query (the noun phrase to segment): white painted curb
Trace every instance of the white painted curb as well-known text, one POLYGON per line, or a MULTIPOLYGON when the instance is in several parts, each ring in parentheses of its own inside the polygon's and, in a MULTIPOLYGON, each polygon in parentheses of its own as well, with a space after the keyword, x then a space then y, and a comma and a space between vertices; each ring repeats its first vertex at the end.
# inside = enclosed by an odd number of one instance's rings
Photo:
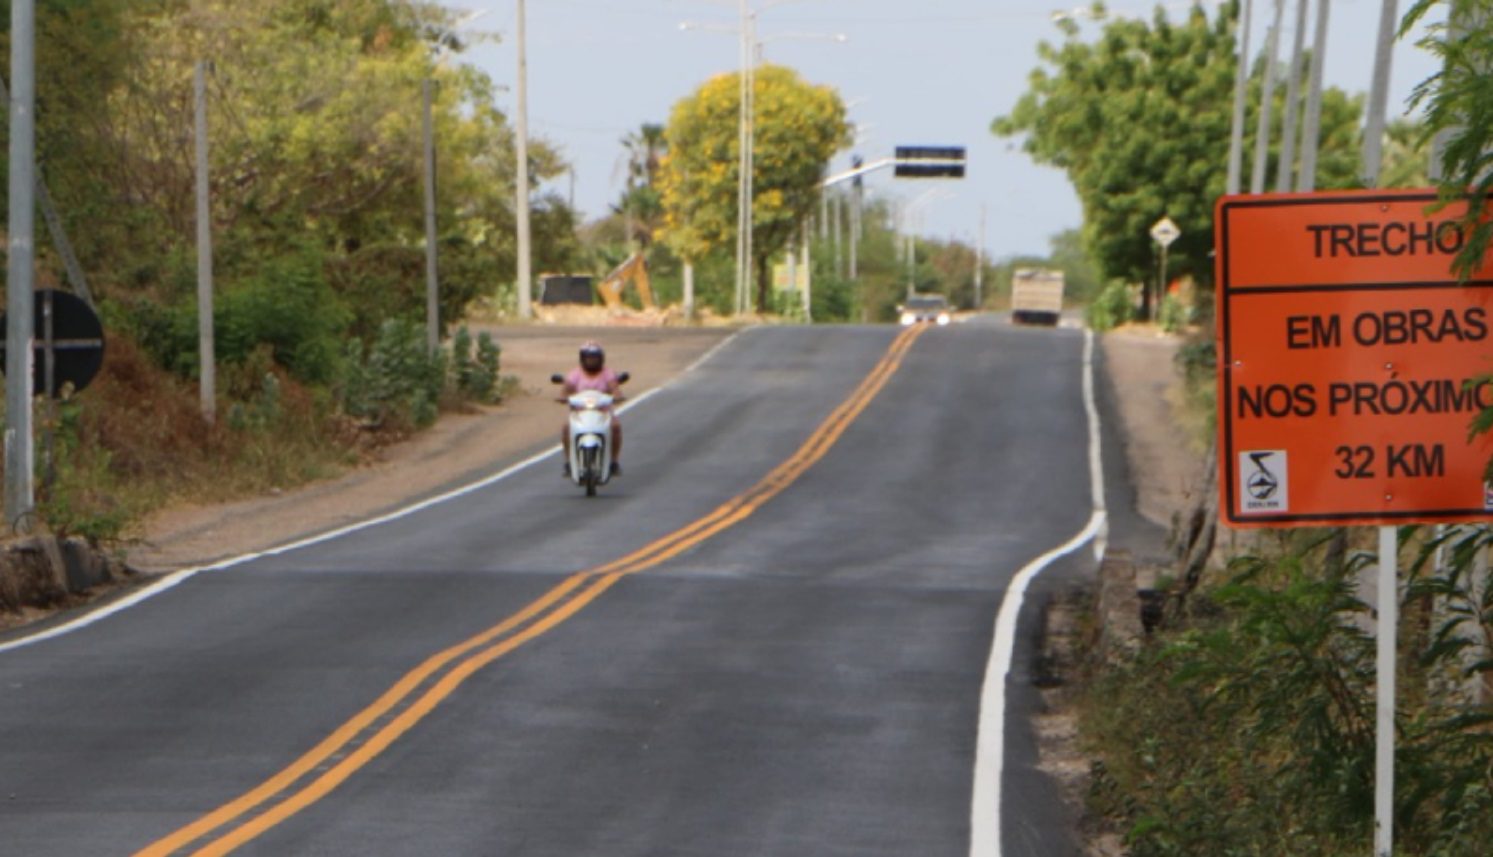
POLYGON ((1014 576, 1004 596, 995 621, 991 651, 985 670, 980 700, 971 810, 970 857, 1001 857, 1002 787, 1007 703, 1005 692, 1014 654, 1016 626, 1026 591, 1031 581, 1057 559, 1072 553, 1091 540, 1095 540, 1096 558, 1101 556, 1107 532, 1107 514, 1105 506, 1101 451, 1100 421, 1095 400, 1093 373, 1094 336, 1091 330, 1085 330, 1083 365, 1083 395, 1088 424, 1092 513, 1086 525, 1069 540, 1032 560, 1014 576))

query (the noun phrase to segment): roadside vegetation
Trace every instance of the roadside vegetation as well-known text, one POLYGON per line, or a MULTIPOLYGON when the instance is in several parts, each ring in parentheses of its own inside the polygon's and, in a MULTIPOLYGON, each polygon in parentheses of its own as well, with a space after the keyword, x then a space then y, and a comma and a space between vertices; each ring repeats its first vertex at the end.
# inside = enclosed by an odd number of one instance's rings
MULTIPOLYGON (((1089 804, 1137 857, 1196 855, 1361 855, 1372 839, 1374 753, 1372 612, 1358 584, 1373 547, 1349 529, 1297 530, 1239 540, 1234 550, 1213 549, 1214 516, 1205 500, 1197 511, 1176 521, 1178 561, 1158 582, 1160 611, 1136 654, 1086 666, 1078 695, 1082 740, 1093 761, 1089 804)), ((1060 23, 1061 41, 1042 45, 1029 92, 992 131, 1019 138, 1035 159, 1066 170, 1085 208, 1082 246, 1104 284, 1089 306, 1090 321, 1101 330, 1148 313, 1163 327, 1199 326, 1177 353, 1187 406, 1206 439, 1214 432, 1215 357, 1212 334, 1212 205, 1223 190, 1235 64, 1237 3, 1212 12, 1196 7, 1176 20, 1160 9, 1148 20, 1114 20, 1091 42, 1071 23, 1060 23), (1165 213, 1180 225, 1183 237, 1170 249, 1171 271, 1197 284, 1188 307, 1141 285, 1155 282, 1157 258, 1146 229, 1165 213)), ((1401 609, 1395 853, 1450 857, 1486 853, 1493 833, 1493 592, 1487 561, 1493 538, 1486 527, 1408 527, 1401 530, 1402 566, 1410 569, 1401 609)), ((1386 135, 1383 186, 1425 186, 1430 137, 1445 128, 1449 143, 1444 197, 1482 199, 1493 183, 1487 170, 1492 109, 1486 71, 1493 59, 1493 25, 1472 14, 1473 27, 1454 39, 1438 24, 1422 46, 1445 58, 1447 71, 1424 83, 1416 96, 1428 109, 1423 122, 1392 124, 1386 135)), ((1330 89, 1325 96, 1317 187, 1354 188, 1360 146, 1361 97, 1330 89)), ((1421 16, 1476 13, 1482 5, 1460 0, 1422 0, 1409 10, 1405 25, 1421 16)), ((1468 225, 1477 230, 1461 263, 1471 271, 1493 236, 1477 201, 1468 225)), ((1245 151, 1252 151, 1263 66, 1251 78, 1245 151)), ((1272 188, 1281 153, 1272 149, 1265 186, 1272 188)), ((1485 414, 1469 430, 1484 431, 1493 421, 1485 414)), ((1284 107, 1283 86, 1276 94, 1276 117, 1284 107)))
MULTIPOLYGON (((510 319, 515 303, 514 129, 497 104, 495 83, 461 58, 470 41, 496 37, 469 29, 466 16, 427 0, 163 0, 38 0, 38 143, 42 173, 104 322, 108 341, 105 369, 89 389, 37 414, 39 510, 44 528, 108 543, 127 537, 146 514, 172 502, 216 500, 290 487, 353 466, 373 450, 430 424, 440 411, 497 401, 503 392, 498 344, 459 330, 462 318, 510 319), (199 415, 193 124, 195 67, 205 62, 218 385, 215 423, 199 415), (428 81, 436 152, 436 215, 443 347, 430 355, 424 344, 425 240, 422 213, 422 91, 428 81)), ((625 188, 611 214, 586 225, 547 184, 572 169, 553 144, 533 138, 529 148, 534 271, 601 275, 637 251, 646 254, 661 303, 680 301, 684 257, 695 261, 700 306, 723 316, 732 310, 738 83, 730 75, 705 82, 678 103, 666 124, 646 123, 620 140, 625 188)), ((817 185, 831 157, 850 141, 840 96, 770 64, 757 71, 753 286, 758 312, 792 318, 798 303, 772 288, 773 268, 818 209, 817 185)), ((816 321, 886 320, 895 313, 907 271, 885 202, 867 202, 860 276, 853 281, 827 241, 814 248, 816 321)), ((972 296, 973 252, 967 246, 918 241, 912 271, 917 287, 972 296)), ((38 241, 38 285, 75 289, 52 242, 38 241)), ((7 50, 9 17, 0 22, 0 51, 7 50)))
MULTIPOLYGON (((439 410, 496 400, 501 394, 498 345, 455 328, 475 299, 513 294, 513 130, 494 102, 494 83, 454 58, 465 48, 458 20, 437 4, 380 0, 132 3, 125 0, 41 0, 38 4, 38 150, 46 156, 40 167, 106 326, 106 367, 90 388, 51 409, 37 407, 39 512, 47 529, 107 542, 127 536, 144 514, 172 502, 216 500, 291 486, 334 473, 434 420, 439 410), (192 117, 194 65, 206 60, 218 374, 217 421, 210 425, 199 413, 192 117), (442 315, 447 345, 433 356, 425 346, 420 157, 421 83, 434 81, 442 315)), ((579 251, 573 215, 556 196, 535 199, 536 266, 564 268, 579 251)), ((51 241, 38 241, 38 284, 68 288, 63 263, 51 241)), ((540 139, 531 144, 529 168, 538 179, 558 175, 566 166, 553 147, 540 139)))

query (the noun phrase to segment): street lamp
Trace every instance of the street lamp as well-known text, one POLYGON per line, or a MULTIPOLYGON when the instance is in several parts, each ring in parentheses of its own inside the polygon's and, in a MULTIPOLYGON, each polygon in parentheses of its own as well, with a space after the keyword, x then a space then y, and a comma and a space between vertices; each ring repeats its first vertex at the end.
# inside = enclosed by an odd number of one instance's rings
POLYGON ((849 39, 848 35, 793 32, 773 34, 759 40, 756 36, 756 17, 759 12, 794 0, 770 0, 754 10, 747 0, 740 0, 741 25, 737 26, 687 21, 678 25, 681 31, 735 32, 741 35, 741 58, 742 62, 739 131, 739 154, 737 276, 735 311, 739 315, 751 307, 753 206, 754 140, 754 87, 755 61, 761 61, 763 43, 781 39, 824 40, 845 44, 849 39))
POLYGON ((796 31, 789 31, 766 36, 757 40, 754 46, 755 52, 754 56, 755 62, 760 63, 764 61, 763 52, 764 45, 769 42, 790 39, 809 41, 826 41, 841 44, 848 43, 849 39, 848 35, 841 33, 828 34, 796 31))

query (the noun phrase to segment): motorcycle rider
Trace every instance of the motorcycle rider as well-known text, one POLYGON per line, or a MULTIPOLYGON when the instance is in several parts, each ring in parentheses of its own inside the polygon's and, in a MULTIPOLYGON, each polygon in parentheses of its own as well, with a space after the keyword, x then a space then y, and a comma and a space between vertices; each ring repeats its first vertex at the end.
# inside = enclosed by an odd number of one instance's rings
MULTIPOLYGON (((566 375, 560 398, 563 402, 576 393, 589 390, 599 391, 612 396, 615 402, 620 402, 625 398, 621 391, 621 383, 618 374, 605 367, 605 351, 599 342, 591 340, 581 344, 579 351, 579 366, 566 375)), ((611 424, 611 463, 610 472, 612 476, 620 475, 621 469, 619 461, 622 445, 622 433, 618 416, 614 411, 611 424)), ((565 454, 564 473, 567 478, 571 477, 570 454, 570 433, 568 423, 562 429, 562 442, 565 454)))

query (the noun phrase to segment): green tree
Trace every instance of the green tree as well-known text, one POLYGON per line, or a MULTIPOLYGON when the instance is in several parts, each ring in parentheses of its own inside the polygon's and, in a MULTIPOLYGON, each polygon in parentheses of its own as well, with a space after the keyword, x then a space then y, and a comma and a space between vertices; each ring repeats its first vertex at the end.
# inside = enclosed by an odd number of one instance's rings
MULTIPOLYGON (((1074 22, 1059 22, 1065 40, 1059 45, 1043 42, 1037 50, 1043 65, 1031 74, 1029 89, 1009 114, 995 120, 991 129, 1000 136, 1024 136, 1024 148, 1038 161, 1066 170, 1084 209, 1083 243, 1105 277, 1146 283, 1154 279, 1158 253, 1147 231, 1157 219, 1169 215, 1181 228, 1182 236, 1170 249, 1169 272, 1211 280, 1212 218, 1214 200, 1223 193, 1237 61, 1235 56, 1237 3, 1228 3, 1213 16, 1197 5, 1176 23, 1159 7, 1150 20, 1121 18, 1108 22, 1095 43, 1082 42, 1074 22)), ((1331 88, 1324 95, 1317 185, 1325 188, 1346 186, 1354 181, 1359 104, 1331 88)), ((1258 114, 1260 68, 1250 89, 1250 116, 1258 114)), ((1272 146, 1271 175, 1280 167, 1272 146)), ((1283 87, 1277 90, 1278 107, 1284 101, 1283 87)))
POLYGON ((1442 136, 1442 177, 1439 184, 1443 198, 1468 202, 1464 224, 1472 236, 1457 261, 1458 271, 1467 277, 1481 267, 1493 232, 1493 226, 1486 219, 1488 193, 1493 192, 1493 87, 1489 86, 1489 70, 1493 68, 1493 18, 1487 13, 1487 3, 1480 0, 1417 0, 1405 15, 1400 30, 1401 37, 1424 19, 1429 23, 1419 45, 1441 59, 1443 69, 1419 84, 1412 95, 1412 105, 1425 106, 1425 134, 1442 136), (1437 20, 1429 20, 1434 10, 1445 14, 1437 20))
MULTIPOLYGON (((818 185, 830 157, 849 140, 844 105, 834 89, 806 83, 791 69, 770 65, 757 69, 754 85, 753 264, 759 307, 768 306, 771 271, 769 261, 783 250, 818 204, 818 185)), ((733 245, 737 232, 739 77, 729 74, 716 76, 674 106, 665 134, 668 152, 663 158, 660 179, 665 217, 665 239, 681 258, 695 260, 733 245)))
MULTIPOLYGON (((88 273, 105 301, 185 306, 192 292, 193 225, 192 68, 199 58, 211 61, 209 114, 217 275, 226 291, 255 278, 271 260, 306 252, 348 310, 352 332, 371 337, 386 316, 419 314, 423 303, 424 236, 421 221, 421 83, 434 80, 442 317, 457 319, 471 298, 512 280, 515 256, 513 131, 494 103, 495 87, 485 75, 450 56, 463 50, 451 12, 436 4, 406 0, 261 0, 167 0, 146 4, 115 0, 43 0, 39 37, 38 125, 45 172, 88 273)), ((535 261, 538 268, 562 267, 576 252, 573 217, 557 196, 535 199, 535 261)), ((527 166, 537 181, 563 172, 565 165, 552 146, 536 140, 527 166)))

